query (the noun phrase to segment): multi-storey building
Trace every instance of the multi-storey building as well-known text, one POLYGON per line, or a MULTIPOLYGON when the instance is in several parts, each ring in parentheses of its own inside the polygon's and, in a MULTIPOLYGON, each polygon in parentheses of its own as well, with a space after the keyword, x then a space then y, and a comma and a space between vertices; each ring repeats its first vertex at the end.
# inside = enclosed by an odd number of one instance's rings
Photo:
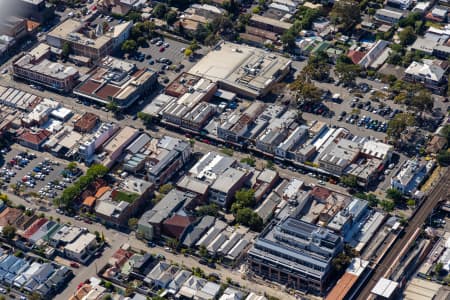
POLYGON ((262 233, 248 253, 249 264, 251 271, 258 275, 280 283, 288 287, 307 292, 318 294, 322 294, 326 291, 328 281, 332 266, 332 259, 343 250, 343 242, 341 237, 324 228, 302 221, 289 217, 276 224, 268 227, 262 233))

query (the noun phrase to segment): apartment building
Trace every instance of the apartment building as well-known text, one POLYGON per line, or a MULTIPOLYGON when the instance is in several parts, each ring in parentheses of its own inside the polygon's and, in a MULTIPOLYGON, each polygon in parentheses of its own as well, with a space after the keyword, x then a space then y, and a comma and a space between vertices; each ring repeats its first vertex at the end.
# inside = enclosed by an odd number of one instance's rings
POLYGON ((341 237, 324 228, 289 217, 276 224, 268 227, 258 238, 253 246, 248 253, 249 264, 251 271, 257 275, 264 277, 287 286, 287 287, 315 294, 323 295, 327 288, 327 284, 331 270, 332 264, 332 259, 343 250, 343 242, 341 237))
POLYGON ((422 59, 422 62, 412 62, 405 71, 404 80, 415 83, 420 83, 426 88, 430 90, 434 93, 440 94, 444 93, 446 87, 445 82, 445 75, 448 64, 439 60, 422 59))

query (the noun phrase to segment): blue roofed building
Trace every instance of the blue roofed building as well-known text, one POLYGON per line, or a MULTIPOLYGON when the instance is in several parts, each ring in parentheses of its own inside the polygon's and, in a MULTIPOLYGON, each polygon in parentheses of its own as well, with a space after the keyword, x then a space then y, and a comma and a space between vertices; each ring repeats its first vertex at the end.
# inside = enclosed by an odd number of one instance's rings
POLYGON ((251 271, 260 276, 298 290, 316 294, 323 294, 326 290, 329 277, 332 267, 331 260, 343 250, 343 242, 341 237, 329 230, 303 221, 289 217, 276 224, 267 227, 254 244, 248 253, 248 258, 251 271))

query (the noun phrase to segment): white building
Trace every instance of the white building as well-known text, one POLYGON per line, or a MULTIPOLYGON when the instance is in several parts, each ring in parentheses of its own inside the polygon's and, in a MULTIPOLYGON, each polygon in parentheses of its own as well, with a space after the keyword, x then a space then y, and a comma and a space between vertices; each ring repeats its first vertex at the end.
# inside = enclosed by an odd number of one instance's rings
POLYGON ((93 251, 97 245, 96 236, 90 233, 85 233, 73 242, 65 246, 64 251, 67 258, 72 259, 84 264, 89 260, 91 256, 93 251))
POLYGON ((92 160, 95 150, 97 149, 111 137, 118 129, 117 124, 111 123, 103 123, 95 133, 86 140, 81 142, 79 148, 78 152, 80 156, 84 161, 89 162, 92 160))

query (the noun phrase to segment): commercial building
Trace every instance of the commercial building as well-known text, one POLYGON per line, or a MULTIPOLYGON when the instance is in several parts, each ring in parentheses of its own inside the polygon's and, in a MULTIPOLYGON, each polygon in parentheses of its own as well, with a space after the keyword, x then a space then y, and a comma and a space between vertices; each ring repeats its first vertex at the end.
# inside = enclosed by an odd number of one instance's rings
POLYGON ((103 145, 103 150, 107 153, 107 157, 103 163, 106 167, 111 168, 118 159, 123 153, 124 149, 139 135, 139 131, 134 128, 129 126, 125 126, 125 127, 119 130, 116 135, 111 138, 108 142, 103 145))
POLYGON ((189 143, 185 141, 167 136, 163 136, 157 143, 155 151, 146 166, 149 180, 150 181, 158 186, 164 184, 187 163, 190 158, 192 149, 189 143))
POLYGON ((318 162, 321 169, 322 169, 337 175, 341 175, 346 167, 355 161, 359 154, 360 150, 358 143, 345 139, 340 139, 337 143, 333 143, 329 144, 327 148, 322 152, 318 162))
POLYGON ((244 45, 241 45, 225 42, 219 44, 195 65, 189 72, 193 74, 207 78, 218 83, 219 87, 249 98, 256 98, 264 96, 272 89, 274 85, 285 77, 290 72, 291 60, 275 53, 268 53, 260 49, 244 45))
POLYGON ((96 28, 89 28, 86 24, 71 18, 68 18, 47 34, 47 43, 52 46, 57 48, 62 49, 65 44, 68 44, 72 54, 82 56, 88 57, 94 60, 101 59, 109 55, 115 47, 128 38, 132 25, 131 21, 117 25, 110 31, 103 33, 102 23, 96 28))
POLYGON ((92 162, 95 151, 113 135, 119 128, 117 124, 113 123, 100 123, 97 128, 93 134, 85 137, 84 139, 80 141, 80 145, 78 149, 77 155, 78 155, 80 159, 89 164, 92 162))
POLYGON ((390 43, 384 40, 378 40, 371 48, 362 58, 358 63, 362 68, 367 68, 371 67, 376 69, 377 68, 388 58, 390 51, 389 47, 390 43))
POLYGON ((7 16, 1 20, 0 21, 0 35, 6 35, 11 37, 15 39, 20 39, 26 36, 28 32, 27 31, 27 23, 26 19, 21 18, 13 16, 7 16))
POLYGON ((413 1, 411 0, 388 0, 387 3, 388 5, 393 7, 398 8, 405 10, 409 9, 413 3, 413 1))
POLYGON ((104 105, 113 102, 121 109, 127 108, 140 98, 145 96, 150 93, 156 81, 157 73, 149 69, 138 69, 135 64, 131 63, 108 56, 106 56, 101 61, 98 67, 91 72, 87 78, 74 89, 74 94, 83 99, 100 103, 104 105))
POLYGON ((258 238, 253 246, 248 253, 248 258, 251 271, 258 275, 280 283, 288 287, 307 292, 318 294, 323 294, 327 287, 327 283, 331 270, 331 260, 342 251, 343 247, 342 238, 328 230, 290 217, 289 217, 278 223, 268 227, 258 238))
POLYGON ((90 112, 86 112, 79 118, 75 121, 74 126, 74 130, 79 132, 82 133, 88 133, 92 131, 96 126, 100 120, 98 116, 90 112))
POLYGON ((78 70, 71 66, 67 67, 59 63, 49 60, 50 54, 50 46, 43 44, 39 44, 38 46, 28 53, 21 56, 13 62, 12 66, 13 76, 30 82, 45 86, 51 89, 61 92, 69 92, 75 86, 80 75, 79 74, 78 70))
POLYGON ((415 159, 406 161, 396 175, 391 178, 391 186, 405 194, 409 195, 413 195, 417 190, 420 186, 427 175, 434 167, 433 161, 430 161, 426 164, 415 159))
POLYGON ((171 96, 179 97, 179 98, 170 103, 168 103, 162 111, 162 118, 165 122, 199 132, 204 125, 216 112, 216 106, 207 102, 209 101, 217 90, 217 85, 210 80, 196 76, 191 74, 183 73, 172 82, 166 89, 166 93, 171 96))

